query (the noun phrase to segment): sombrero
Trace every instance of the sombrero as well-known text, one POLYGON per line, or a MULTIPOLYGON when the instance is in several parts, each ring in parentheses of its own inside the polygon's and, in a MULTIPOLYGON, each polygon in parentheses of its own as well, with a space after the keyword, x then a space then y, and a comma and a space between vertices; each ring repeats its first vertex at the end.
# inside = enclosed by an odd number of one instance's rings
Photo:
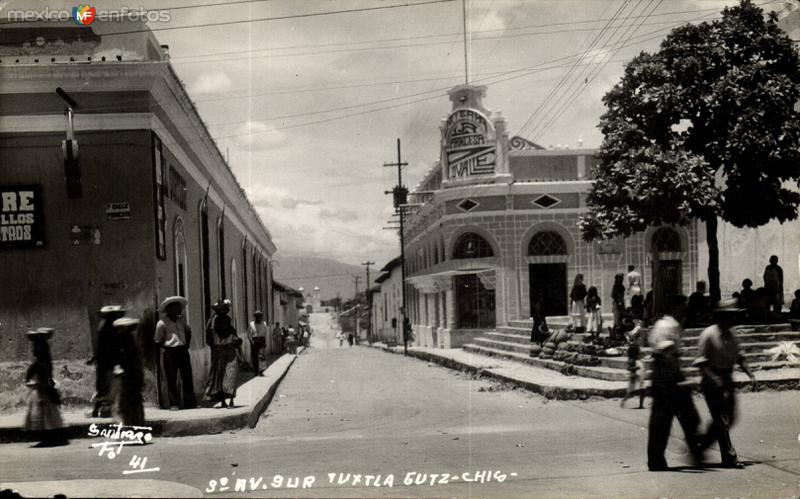
POLYGON ((179 303, 182 308, 186 306, 189 300, 181 296, 172 296, 167 298, 161 303, 159 307, 159 311, 164 312, 167 306, 173 303, 179 303))
POLYGON ((140 321, 137 319, 129 317, 123 317, 118 319, 113 322, 114 327, 121 328, 129 328, 138 326, 140 321))
POLYGON ((118 305, 107 305, 109 306, 104 306, 99 310, 99 314, 104 316, 118 314, 124 314, 126 311, 122 306, 118 305))
POLYGON ((40 327, 35 330, 31 330, 27 331, 26 335, 29 339, 33 340, 40 339, 49 339, 52 335, 55 329, 46 327, 40 327))
POLYGON ((736 298, 732 298, 728 299, 720 300, 717 305, 714 309, 714 312, 742 312, 746 310, 738 307, 738 302, 736 298))
POLYGON ((212 306, 213 309, 218 310, 229 310, 230 308, 230 301, 226 299, 224 300, 219 300, 215 303, 212 306))

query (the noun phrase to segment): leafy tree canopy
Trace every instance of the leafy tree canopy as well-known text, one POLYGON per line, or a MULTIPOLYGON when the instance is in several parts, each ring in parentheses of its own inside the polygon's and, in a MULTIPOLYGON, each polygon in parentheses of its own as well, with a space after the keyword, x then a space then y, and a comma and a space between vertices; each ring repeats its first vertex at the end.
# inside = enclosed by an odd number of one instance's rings
POLYGON ((800 58, 786 34, 778 27, 774 12, 766 17, 750 0, 743 0, 739 6, 724 9, 721 20, 676 28, 665 38, 656 54, 641 53, 626 66, 622 79, 603 99, 607 109, 599 124, 605 139, 598 153, 600 161, 593 171, 596 181, 588 197, 590 210, 579 222, 586 240, 630 235, 653 225, 686 223, 689 219, 719 217, 739 227, 757 227, 777 218, 781 222, 796 218, 800 195, 796 190, 800 174, 800 116, 796 105, 800 97, 800 58))

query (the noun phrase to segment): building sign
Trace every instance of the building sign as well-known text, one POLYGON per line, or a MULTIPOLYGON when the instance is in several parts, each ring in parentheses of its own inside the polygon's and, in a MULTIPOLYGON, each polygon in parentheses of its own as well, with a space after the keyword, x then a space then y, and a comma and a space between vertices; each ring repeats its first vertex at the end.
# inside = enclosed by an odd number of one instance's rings
POLYGON ((108 220, 113 220, 130 219, 131 214, 129 202, 117 202, 115 203, 107 203, 106 208, 106 216, 108 220))
POLYGON ((44 234, 42 208, 41 187, 37 186, 0 187, 0 248, 17 248, 40 247, 44 246, 44 234))
POLYGON ((153 162, 154 168, 154 183, 155 231, 156 253, 157 257, 162 260, 166 260, 166 215, 164 197, 165 197, 166 167, 166 163, 163 154, 161 141, 153 134, 154 146, 154 158, 153 162))
POLYGON ((169 169, 167 189, 166 191, 167 197, 173 201, 184 210, 186 210, 186 182, 182 175, 178 172, 174 166, 170 164, 169 169))
POLYGON ((494 127, 481 112, 471 109, 457 109, 447 118, 443 132, 443 141, 446 165, 447 179, 457 179, 480 175, 493 174, 495 169, 496 155, 496 144, 494 127))

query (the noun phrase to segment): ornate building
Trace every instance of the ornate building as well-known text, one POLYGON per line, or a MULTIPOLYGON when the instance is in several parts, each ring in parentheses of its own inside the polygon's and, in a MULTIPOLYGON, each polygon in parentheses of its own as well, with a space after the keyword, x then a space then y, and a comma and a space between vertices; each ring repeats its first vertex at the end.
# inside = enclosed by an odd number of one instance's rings
POLYGON ((610 295, 615 273, 626 272, 628 265, 634 265, 642 274, 645 291, 653 281, 651 248, 659 259, 661 294, 689 294, 698 278, 697 226, 654 228, 629 238, 592 244, 583 241, 577 223, 586 206, 586 197, 592 182, 591 167, 597 161, 591 149, 547 150, 520 137, 509 138, 506 121, 499 113, 492 113, 482 105, 486 87, 458 86, 449 91, 453 111, 441 124, 441 158, 411 193, 412 201, 422 205, 407 219, 405 237, 407 306, 418 344, 425 346, 458 347, 494 327, 531 316, 532 303, 538 296, 548 317, 568 315, 568 293, 576 274, 583 273, 587 286, 597 286, 605 312, 610 312, 610 295))

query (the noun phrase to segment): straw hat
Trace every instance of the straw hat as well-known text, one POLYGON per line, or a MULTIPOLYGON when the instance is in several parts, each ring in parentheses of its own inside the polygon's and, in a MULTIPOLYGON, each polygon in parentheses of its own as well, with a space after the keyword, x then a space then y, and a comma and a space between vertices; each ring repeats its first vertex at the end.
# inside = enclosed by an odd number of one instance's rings
POLYGON ((129 317, 123 317, 118 319, 113 322, 114 327, 122 329, 136 327, 140 322, 140 320, 129 317))
POLYGON ((118 305, 107 305, 109 306, 103 306, 99 311, 100 316, 118 315, 117 314, 123 315, 126 311, 122 306, 118 305))
POLYGON ((211 306, 215 310, 229 310, 230 308, 230 301, 226 299, 224 300, 219 300, 211 306))
POLYGON ((714 312, 741 312, 747 310, 738 307, 738 302, 736 298, 732 298, 728 299, 720 300, 717 305, 714 309, 714 312))
POLYGON ((159 309, 160 312, 164 312, 167 306, 173 303, 179 303, 182 308, 186 306, 189 300, 181 296, 172 296, 167 298, 160 304, 159 309))
POLYGON ((34 330, 30 330, 26 332, 27 338, 31 340, 44 339, 46 340, 52 337, 53 332, 54 333, 55 329, 46 327, 41 327, 34 330))

